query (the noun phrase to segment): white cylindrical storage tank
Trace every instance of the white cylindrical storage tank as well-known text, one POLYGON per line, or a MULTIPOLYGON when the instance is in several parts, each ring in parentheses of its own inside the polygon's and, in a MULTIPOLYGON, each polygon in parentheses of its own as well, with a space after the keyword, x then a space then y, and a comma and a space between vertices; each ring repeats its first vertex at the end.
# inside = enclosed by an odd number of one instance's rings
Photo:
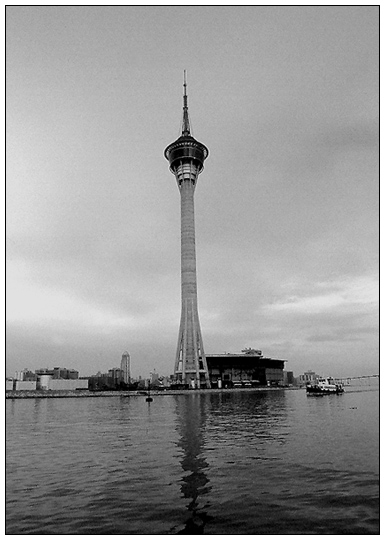
POLYGON ((40 388, 44 390, 48 390, 49 388, 49 383, 51 379, 51 375, 41 375, 40 378, 40 385, 39 383, 40 388))
POLYGON ((222 387, 222 380, 220 379, 218 379, 217 383, 218 381, 218 389, 221 389, 222 387))

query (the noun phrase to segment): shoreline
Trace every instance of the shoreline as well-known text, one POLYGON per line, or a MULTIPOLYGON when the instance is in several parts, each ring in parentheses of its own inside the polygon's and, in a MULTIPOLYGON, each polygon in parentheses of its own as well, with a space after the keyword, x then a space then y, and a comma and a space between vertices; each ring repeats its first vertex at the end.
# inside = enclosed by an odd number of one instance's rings
MULTIPOLYGON (((148 392, 144 390, 140 391, 103 391, 73 390, 43 390, 39 391, 35 390, 8 390, 6 393, 6 399, 31 399, 40 398, 44 399, 61 398, 75 398, 106 397, 144 397, 148 395, 148 392)), ((209 389, 170 390, 169 389, 160 391, 154 390, 149 391, 151 396, 180 395, 186 395, 208 393, 227 393, 250 392, 273 391, 296 390, 301 390, 301 387, 257 387, 255 388, 209 389)))

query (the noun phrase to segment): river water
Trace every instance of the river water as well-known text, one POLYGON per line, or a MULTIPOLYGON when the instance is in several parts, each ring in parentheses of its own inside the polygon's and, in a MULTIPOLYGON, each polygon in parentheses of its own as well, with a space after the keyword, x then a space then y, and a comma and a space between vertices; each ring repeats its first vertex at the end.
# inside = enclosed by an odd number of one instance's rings
POLYGON ((246 391, 154 396, 153 403, 147 403, 144 396, 121 397, 7 400, 6 534, 363 534, 379 534, 379 391, 370 388, 350 390, 339 396, 309 397, 304 390, 246 391))

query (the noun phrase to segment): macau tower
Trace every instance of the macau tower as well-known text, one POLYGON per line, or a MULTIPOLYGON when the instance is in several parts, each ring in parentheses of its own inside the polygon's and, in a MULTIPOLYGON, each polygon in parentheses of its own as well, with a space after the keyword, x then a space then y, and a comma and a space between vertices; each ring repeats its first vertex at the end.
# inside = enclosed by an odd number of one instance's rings
POLYGON ((199 174, 203 169, 203 164, 209 153, 205 145, 199 142, 191 135, 187 101, 187 94, 186 75, 184 71, 183 119, 181 136, 164 150, 164 154, 170 165, 170 170, 175 176, 181 199, 181 316, 174 371, 176 381, 197 388, 205 387, 210 389, 210 383, 198 313, 195 239, 194 194, 199 174))

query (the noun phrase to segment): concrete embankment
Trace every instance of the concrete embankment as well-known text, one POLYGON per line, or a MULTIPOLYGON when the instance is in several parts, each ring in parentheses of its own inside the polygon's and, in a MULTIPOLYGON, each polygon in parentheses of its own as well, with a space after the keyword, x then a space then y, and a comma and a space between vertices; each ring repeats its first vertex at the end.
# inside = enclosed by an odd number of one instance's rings
POLYGON ((66 390, 58 391, 60 390, 49 391, 51 390, 43 391, 45 390, 37 391, 20 391, 15 390, 11 391, 6 391, 6 398, 11 399, 43 398, 71 398, 94 397, 105 397, 107 396, 112 397, 122 395, 135 395, 137 392, 119 392, 111 391, 91 392, 87 390, 66 390))
MULTIPOLYGON (((6 391, 6 398, 11 399, 51 398, 79 398, 102 397, 142 397, 147 395, 147 392, 141 391, 102 391, 94 392, 86 390, 79 390, 47 391, 42 390, 38 391, 6 391)), ((223 393, 246 392, 272 391, 292 390, 296 388, 261 387, 257 388, 220 389, 169 390, 157 391, 151 391, 151 396, 174 395, 181 395, 203 393, 223 393)))

